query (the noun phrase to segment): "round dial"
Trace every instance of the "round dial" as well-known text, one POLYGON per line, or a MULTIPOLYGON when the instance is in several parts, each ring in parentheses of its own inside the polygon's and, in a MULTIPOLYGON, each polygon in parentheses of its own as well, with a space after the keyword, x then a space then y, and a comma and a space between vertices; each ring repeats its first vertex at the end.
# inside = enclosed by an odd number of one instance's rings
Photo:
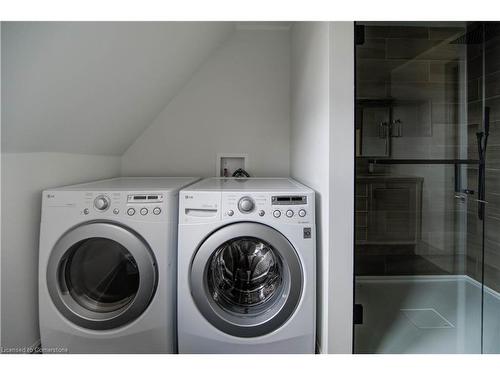
POLYGON ((104 211, 108 209, 110 205, 110 200, 107 196, 103 195, 99 195, 101 196, 96 197, 94 201, 94 207, 98 210, 100 211, 104 211))
POLYGON ((249 197, 244 197, 239 200, 238 205, 239 210, 243 213, 248 213, 252 211, 254 209, 255 205, 254 201, 249 197))

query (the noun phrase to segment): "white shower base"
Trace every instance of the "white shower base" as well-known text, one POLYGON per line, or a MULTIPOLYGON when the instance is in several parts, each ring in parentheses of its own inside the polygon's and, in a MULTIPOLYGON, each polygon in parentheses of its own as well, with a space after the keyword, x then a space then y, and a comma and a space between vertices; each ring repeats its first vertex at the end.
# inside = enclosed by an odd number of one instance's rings
MULTIPOLYGON (((356 278, 356 303, 362 303, 364 313, 363 324, 355 326, 355 353, 481 353, 481 284, 466 275, 445 276, 362 276, 356 278)), ((485 286, 483 353, 500 353, 500 294, 485 286)))

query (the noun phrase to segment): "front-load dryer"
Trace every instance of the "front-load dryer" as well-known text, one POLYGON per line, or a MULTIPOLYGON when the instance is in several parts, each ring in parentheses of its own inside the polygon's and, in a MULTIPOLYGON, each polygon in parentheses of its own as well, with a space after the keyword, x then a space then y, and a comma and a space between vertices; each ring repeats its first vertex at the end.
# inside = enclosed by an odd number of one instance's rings
POLYGON ((172 353, 176 351, 176 323, 175 314, 177 225, 178 221, 178 190, 194 182, 195 178, 117 178, 43 191, 40 242, 39 271, 39 318, 42 350, 46 353, 56 352, 83 353, 172 353))
POLYGON ((178 292, 178 341, 180 353, 315 353, 315 212, 314 191, 289 178, 209 178, 181 190, 179 197, 178 292))

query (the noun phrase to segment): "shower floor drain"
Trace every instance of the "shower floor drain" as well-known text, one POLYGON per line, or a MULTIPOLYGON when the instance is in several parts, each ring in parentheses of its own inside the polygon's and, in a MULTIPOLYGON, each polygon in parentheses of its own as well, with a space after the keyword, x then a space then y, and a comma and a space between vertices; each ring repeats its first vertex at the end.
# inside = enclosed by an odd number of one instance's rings
POLYGON ((432 308, 425 308, 421 309, 402 309, 400 310, 417 328, 424 329, 449 328, 454 328, 454 325, 438 312, 432 308))

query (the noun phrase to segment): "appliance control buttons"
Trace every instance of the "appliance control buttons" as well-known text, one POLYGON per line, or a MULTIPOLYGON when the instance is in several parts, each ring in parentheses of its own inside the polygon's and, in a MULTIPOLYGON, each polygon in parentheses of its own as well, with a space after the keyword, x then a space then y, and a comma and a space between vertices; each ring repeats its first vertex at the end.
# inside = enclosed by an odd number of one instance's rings
POLYGON ((294 213, 292 209, 291 211, 290 209, 286 211, 286 216, 289 218, 293 217, 294 213))
POLYGON ((94 201, 94 207, 99 211, 104 211, 108 209, 110 205, 110 200, 107 196, 103 195, 100 195, 96 197, 94 201))
POLYGON ((258 216, 262 216, 261 217, 265 215, 265 211, 264 210, 260 210, 258 214, 260 215, 258 216))
POLYGON ((119 210, 120 209, 117 208, 113 209, 113 213, 116 214, 120 213, 119 212, 119 210))
POLYGON ((153 210, 153 214, 158 215, 161 213, 161 208, 159 207, 155 207, 153 210))
POLYGON ((148 209, 146 208, 141 208, 140 213, 140 214, 144 216, 145 215, 147 215, 148 211, 148 209))
POLYGON ((127 211, 127 213, 129 216, 133 216, 135 213, 136 212, 134 208, 129 208, 127 211))
POLYGON ((87 215, 89 214, 89 209, 87 208, 86 207, 83 211, 84 214, 87 215))
POLYGON ((306 215, 306 211, 304 209, 300 209, 298 213, 299 217, 305 217, 306 215))
POLYGON ((233 216, 234 215, 234 211, 233 210, 229 210, 227 213, 228 216, 233 216))
POLYGON ((273 210, 273 215, 275 218, 279 218, 281 216, 281 212, 279 210, 275 210, 274 212, 273 210))

